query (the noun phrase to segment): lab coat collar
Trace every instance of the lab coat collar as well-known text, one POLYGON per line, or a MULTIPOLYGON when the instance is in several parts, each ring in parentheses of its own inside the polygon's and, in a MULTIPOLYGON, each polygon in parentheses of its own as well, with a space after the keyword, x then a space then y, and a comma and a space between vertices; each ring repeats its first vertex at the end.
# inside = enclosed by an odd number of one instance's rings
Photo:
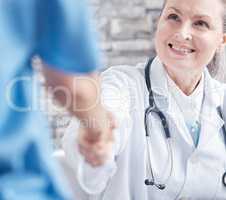
POLYGON ((158 57, 159 56, 156 56, 153 61, 151 65, 150 76, 152 88, 152 91, 158 95, 166 97, 168 97, 168 89, 167 80, 167 76, 166 72, 162 63, 158 57))
MULTIPOLYGON (((163 65, 158 56, 156 56, 153 61, 151 65, 150 75, 152 91, 157 97, 161 97, 160 100, 164 99, 169 105, 169 100, 170 96, 168 88, 167 77, 167 75, 163 65)), ((220 84, 210 76, 209 72, 207 68, 205 68, 204 73, 204 83, 205 101, 207 101, 210 107, 216 108, 221 105, 223 101, 222 88, 221 84, 220 84)), ((157 101, 159 100, 158 98, 157 101)))
POLYGON ((205 68, 205 76, 204 97, 203 108, 201 116, 201 122, 204 126, 201 127, 200 138, 198 146, 198 148, 202 147, 208 144, 209 141, 219 134, 221 134, 219 132, 222 127, 224 123, 223 119, 220 116, 217 110, 217 106, 222 108, 223 96, 224 96, 223 89, 222 85, 212 78, 209 73, 207 68, 205 68))
POLYGON ((157 55, 153 60, 150 71, 151 86, 153 93, 156 105, 160 110, 165 111, 169 110, 169 99, 170 99, 168 90, 167 75, 163 65, 157 55))
POLYGON ((207 68, 206 67, 204 71, 205 79, 205 84, 204 82, 205 87, 204 89, 205 93, 205 97, 209 102, 210 104, 216 108, 219 106, 222 106, 223 98, 223 88, 222 84, 219 83, 211 77, 207 68))
MULTIPOLYGON (((199 142, 198 147, 202 144, 206 144, 208 140, 218 133, 221 127, 223 126, 224 122, 219 115, 217 111, 217 107, 222 105, 223 99, 223 94, 221 84, 220 84, 210 76, 207 68, 205 68, 204 73, 204 98, 202 111, 201 118, 201 123, 203 126, 201 127, 200 138, 199 142)), ((156 104, 160 110, 162 110, 165 114, 169 116, 178 128, 178 129, 182 134, 184 138, 189 144, 194 145, 191 136, 186 127, 185 123, 181 123, 179 119, 183 119, 183 117, 179 110, 176 107, 175 103, 172 99, 172 94, 171 96, 168 90, 167 75, 163 65, 159 58, 155 57, 151 65, 150 75, 152 88, 156 104), (177 116, 174 114, 177 113, 177 116)))
MULTIPOLYGON (((189 132, 183 119, 183 116, 177 105, 173 98, 168 89, 167 75, 163 65, 158 57, 155 57, 155 58, 152 63, 151 67, 150 74, 152 89, 156 105, 166 116, 170 125, 172 130, 172 126, 173 127, 179 131, 181 135, 184 139, 190 146, 194 146, 194 144, 191 136, 189 132)), ((171 135, 172 137, 176 137, 173 130, 172 132, 171 130, 171 135)))

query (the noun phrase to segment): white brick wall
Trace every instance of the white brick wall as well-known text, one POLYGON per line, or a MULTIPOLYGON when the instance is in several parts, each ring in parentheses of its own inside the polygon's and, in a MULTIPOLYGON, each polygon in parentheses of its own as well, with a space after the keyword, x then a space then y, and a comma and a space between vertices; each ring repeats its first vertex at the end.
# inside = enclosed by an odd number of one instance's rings
POLYGON ((135 64, 143 61, 151 54, 153 54, 153 36, 155 24, 156 19, 162 6, 163 0, 91 0, 97 25, 101 34, 101 47, 104 52, 106 62, 105 65, 108 66, 120 64, 135 64))

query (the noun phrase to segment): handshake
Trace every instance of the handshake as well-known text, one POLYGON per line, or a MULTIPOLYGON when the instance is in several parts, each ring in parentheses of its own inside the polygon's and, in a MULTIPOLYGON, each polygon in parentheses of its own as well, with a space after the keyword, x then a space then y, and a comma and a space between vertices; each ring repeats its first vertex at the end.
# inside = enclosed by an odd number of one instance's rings
POLYGON ((100 113, 99 111, 96 117, 95 115, 95 119, 93 124, 92 122, 92 126, 87 126, 81 123, 79 130, 78 141, 78 147, 80 152, 84 157, 86 162, 90 164, 91 166, 96 167, 104 164, 112 152, 112 148, 114 140, 113 130, 116 128, 116 123, 112 114, 102 108, 100 113))

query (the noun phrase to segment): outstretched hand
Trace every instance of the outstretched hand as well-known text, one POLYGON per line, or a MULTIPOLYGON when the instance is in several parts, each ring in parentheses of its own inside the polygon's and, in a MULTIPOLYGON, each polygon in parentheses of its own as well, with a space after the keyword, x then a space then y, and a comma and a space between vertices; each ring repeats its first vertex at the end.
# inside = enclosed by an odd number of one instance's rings
POLYGON ((105 111, 101 114, 101 118, 99 115, 95 120, 95 123, 91 124, 93 125, 89 127, 82 125, 80 126, 79 130, 78 145, 80 153, 84 156, 86 162, 88 162, 91 166, 96 167, 104 164, 112 152, 112 148, 114 140, 114 137, 113 132, 116 127, 116 124, 112 114, 109 112, 105 111))

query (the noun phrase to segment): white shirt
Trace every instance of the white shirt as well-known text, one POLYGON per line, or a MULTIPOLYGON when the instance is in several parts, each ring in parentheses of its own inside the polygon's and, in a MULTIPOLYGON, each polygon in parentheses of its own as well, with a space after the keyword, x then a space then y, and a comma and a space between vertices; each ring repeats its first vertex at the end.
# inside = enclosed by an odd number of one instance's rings
MULTIPOLYGON (((113 67, 103 73, 103 89, 102 94, 104 103, 108 109, 112 111, 118 122, 118 127, 115 131, 115 146, 113 150, 112 156, 106 164, 99 168, 91 168, 88 164, 84 164, 81 176, 78 169, 81 163, 81 157, 77 151, 76 134, 76 130, 77 124, 75 120, 72 122, 65 135, 63 144, 66 155, 71 166, 74 170, 75 178, 78 184, 74 186, 81 191, 77 195, 78 199, 131 200, 168 200, 184 198, 187 199, 224 199, 226 196, 226 189, 222 183, 222 176, 226 169, 226 153, 221 128, 224 123, 217 112, 216 107, 223 104, 223 90, 224 86, 211 78, 207 70, 204 73, 204 86, 205 96, 201 121, 202 126, 199 143, 196 149, 178 106, 168 90, 166 73, 159 59, 155 58, 151 66, 151 82, 155 100, 157 105, 165 115, 168 122, 171 134, 171 145, 173 153, 173 169, 165 190, 159 190, 154 187, 145 185, 144 181, 148 176, 146 166, 147 151, 144 123, 144 112, 148 105, 148 93, 145 82, 144 73, 144 65, 140 64, 135 67, 125 66, 113 67), (82 177, 88 177, 84 180, 82 177)), ((150 152, 152 161, 152 165, 155 176, 158 181, 164 180, 168 177, 170 168, 168 158, 168 152, 164 133, 158 117, 153 115, 150 119, 152 123, 150 152)))
POLYGON ((194 142, 195 146, 197 146, 199 138, 201 127, 200 121, 200 117, 202 109, 204 94, 204 74, 202 74, 201 78, 198 85, 192 93, 188 96, 181 91, 180 89, 170 77, 167 73, 167 79, 169 91, 177 104, 178 107, 182 114, 184 118, 185 123, 187 126, 194 142))
POLYGON ((202 76, 198 85, 192 93, 188 96, 181 91, 180 89, 171 78, 167 75, 167 78, 169 90, 175 100, 185 119, 185 121, 190 122, 197 120, 198 122, 202 104, 203 99, 204 89, 204 76, 202 73, 202 76))

